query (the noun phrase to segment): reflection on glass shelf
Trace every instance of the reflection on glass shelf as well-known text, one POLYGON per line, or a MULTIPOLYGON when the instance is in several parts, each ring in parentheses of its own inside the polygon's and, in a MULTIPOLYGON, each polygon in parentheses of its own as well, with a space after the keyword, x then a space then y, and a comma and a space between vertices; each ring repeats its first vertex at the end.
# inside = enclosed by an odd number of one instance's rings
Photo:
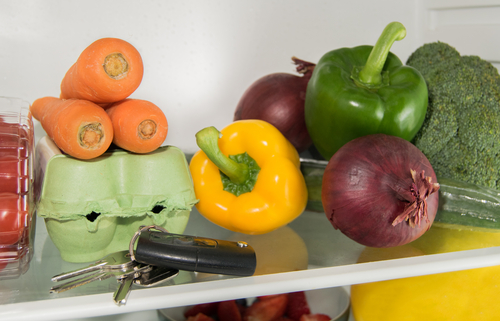
MULTIPOLYGON (((255 250, 257 257, 257 267, 255 275, 262 275, 274 273, 298 271, 321 267, 328 267, 355 263, 359 254, 364 247, 352 241, 333 229, 322 213, 306 212, 300 217, 289 225, 267 234, 261 235, 248 235, 232 232, 219 227, 209 222, 193 209, 185 234, 222 239, 247 241, 255 250)), ((117 285, 114 279, 94 282, 65 292, 54 294, 49 293, 50 287, 54 285, 51 281, 51 276, 86 266, 90 263, 69 263, 62 260, 58 251, 47 234, 43 220, 38 220, 35 244, 35 255, 28 271, 18 279, 8 280, 0 282, 0 303, 4 304, 73 297, 105 293, 111 293, 115 291, 117 285)), ((181 271, 177 277, 162 286, 166 286, 234 278, 235 277, 181 271)))
POLYGON ((46 232, 43 220, 38 220, 35 243, 35 253, 28 271, 19 278, 0 282, 0 302, 3 306, 0 315, 1 320, 17 319, 58 320, 73 318, 76 312, 80 318, 189 305, 205 302, 219 301, 242 297, 253 297, 267 294, 309 290, 442 272, 500 264, 500 247, 484 238, 476 238, 475 244, 463 236, 468 234, 463 231, 445 231, 447 239, 453 239, 456 245, 442 244, 443 230, 433 228, 413 244, 403 247, 388 249, 369 249, 351 240, 333 228, 323 213, 307 211, 287 226, 265 235, 252 236, 231 232, 209 222, 193 209, 185 234, 220 239, 246 241, 255 248, 257 256, 257 273, 250 277, 234 277, 181 271, 177 277, 165 284, 150 288, 134 287, 126 306, 118 307, 112 302, 112 296, 117 287, 115 279, 94 282, 59 294, 50 294, 51 276, 85 266, 89 263, 79 264, 64 262, 46 232), (485 249, 430 255, 460 249, 462 242, 470 242, 468 249, 490 247, 485 249), (361 254, 361 261, 368 263, 357 264, 361 254))

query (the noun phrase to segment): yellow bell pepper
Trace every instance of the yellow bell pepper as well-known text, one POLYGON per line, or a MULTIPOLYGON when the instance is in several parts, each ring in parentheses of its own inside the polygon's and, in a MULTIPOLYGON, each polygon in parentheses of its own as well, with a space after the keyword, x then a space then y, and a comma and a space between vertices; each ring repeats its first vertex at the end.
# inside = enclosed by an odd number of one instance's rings
POLYGON ((241 120, 232 123, 220 131, 213 127, 205 128, 196 134, 197 142, 200 149, 189 162, 196 196, 200 200, 196 205, 199 212, 211 222, 232 231, 248 234, 262 234, 267 233, 287 224, 300 215, 305 209, 308 197, 305 181, 300 169, 300 161, 298 153, 291 143, 272 125, 262 120, 241 120))

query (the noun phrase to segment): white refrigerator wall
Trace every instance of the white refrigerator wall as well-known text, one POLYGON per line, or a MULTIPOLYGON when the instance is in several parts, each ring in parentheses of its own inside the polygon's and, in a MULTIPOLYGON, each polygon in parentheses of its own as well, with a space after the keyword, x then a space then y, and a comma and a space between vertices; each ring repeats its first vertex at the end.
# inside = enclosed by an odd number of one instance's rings
MULTIPOLYGON (((231 122, 236 104, 248 86, 262 76, 276 72, 293 72, 292 55, 315 63, 325 52, 341 47, 350 47, 366 44, 373 45, 385 26, 392 21, 399 21, 407 27, 407 37, 393 45, 392 50, 404 62, 413 51, 424 43, 439 40, 454 46, 463 54, 478 55, 495 63, 499 62, 500 1, 384 0, 380 1, 260 0, 245 1, 227 0, 212 1, 132 0, 113 1, 105 0, 63 0, 28 1, 2 0, 0 4, 0 96, 20 97, 30 102, 42 96, 58 96, 60 83, 64 75, 86 46, 101 37, 117 37, 132 43, 141 53, 145 68, 144 78, 139 88, 131 97, 150 100, 162 108, 169 122, 169 132, 165 144, 177 146, 189 153, 196 152, 195 133, 204 127, 213 126, 221 129, 231 122)), ((36 123, 36 140, 45 135, 40 125, 36 123)))

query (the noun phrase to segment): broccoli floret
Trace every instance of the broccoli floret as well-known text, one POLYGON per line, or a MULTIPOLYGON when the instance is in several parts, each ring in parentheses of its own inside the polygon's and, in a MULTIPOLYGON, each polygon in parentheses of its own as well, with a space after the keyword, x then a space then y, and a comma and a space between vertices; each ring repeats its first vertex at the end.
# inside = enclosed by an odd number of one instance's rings
POLYGON ((438 42, 423 45, 419 48, 408 58, 407 65, 411 66, 420 71, 427 83, 429 95, 429 104, 423 126, 412 141, 426 156, 432 165, 438 177, 445 177, 498 189, 500 188, 500 77, 497 69, 490 63, 476 56, 461 56, 454 48, 443 42, 438 42))

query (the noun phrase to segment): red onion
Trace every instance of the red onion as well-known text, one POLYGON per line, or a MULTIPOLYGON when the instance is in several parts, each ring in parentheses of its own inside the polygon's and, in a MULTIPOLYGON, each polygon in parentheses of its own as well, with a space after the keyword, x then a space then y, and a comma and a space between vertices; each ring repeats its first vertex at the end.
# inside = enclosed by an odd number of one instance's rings
POLYGON ((428 230, 433 222, 438 208, 438 192, 439 187, 433 168, 422 152, 410 142, 398 137, 382 134, 374 134, 355 139, 347 143, 333 155, 325 169, 322 185, 322 201, 325 212, 333 227, 360 244, 373 247, 390 247, 406 244, 418 238, 428 230))
POLYGON ((299 153, 313 145, 305 124, 304 113, 305 96, 307 85, 312 74, 315 64, 311 63, 292 57, 292 59, 296 65, 296 69, 302 76, 285 73, 276 73, 265 76, 257 80, 245 91, 236 108, 234 116, 234 120, 249 119, 258 119, 266 121, 275 126, 294 146, 299 153))

